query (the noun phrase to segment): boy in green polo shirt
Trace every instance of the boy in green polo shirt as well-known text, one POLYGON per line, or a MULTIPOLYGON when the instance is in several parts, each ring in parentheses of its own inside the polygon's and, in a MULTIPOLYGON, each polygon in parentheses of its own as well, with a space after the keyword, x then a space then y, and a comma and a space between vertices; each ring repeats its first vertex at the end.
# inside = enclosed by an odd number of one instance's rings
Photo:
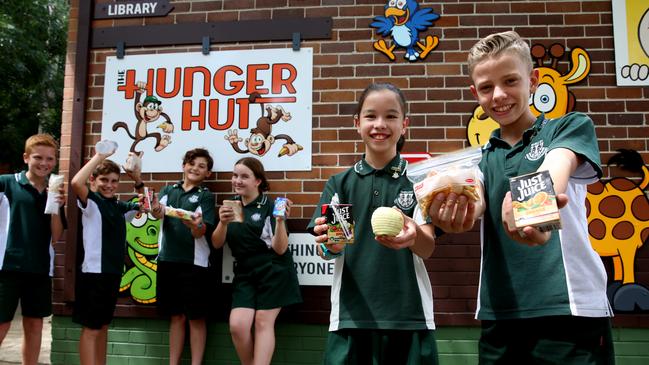
MULTIPOLYGON (((546 119, 544 115, 534 116, 529 107, 529 98, 540 83, 538 70, 534 70, 529 47, 514 31, 489 35, 473 46, 468 56, 469 72, 473 82, 470 89, 485 112, 500 125, 484 148, 480 168, 484 175, 486 206, 483 221, 482 260, 478 304, 476 317, 482 320, 482 334, 479 344, 480 364, 510 363, 515 364, 550 363, 555 364, 613 364, 614 358, 609 318, 612 314, 606 295, 606 273, 600 258, 589 244, 585 204, 586 186, 602 175, 596 134, 591 119, 582 113, 571 113, 556 119, 546 119), (524 227, 522 236, 510 222, 513 214, 509 178, 542 170, 549 170, 559 200, 562 229, 544 233, 532 227, 524 227)), ((437 194, 429 212, 435 224, 448 231, 456 231, 450 223, 454 211, 456 220, 469 222, 465 227, 471 227, 475 217, 472 213, 467 214, 467 200, 462 196, 437 194)))
MULTIPOLYGON (((131 211, 141 209, 138 203, 118 201, 115 196, 120 178, 120 167, 112 161, 105 159, 113 153, 107 154, 96 153, 78 172, 71 181, 71 189, 77 196, 77 203, 82 212, 83 240, 84 255, 80 273, 76 279, 76 294, 73 317, 73 321, 82 325, 79 344, 80 364, 101 364, 106 362, 106 353, 108 326, 112 320, 119 292, 121 276, 123 272, 126 241, 126 233, 125 214, 131 211), (90 181, 90 188, 85 184, 90 181)), ((141 189, 143 185, 140 178, 140 173, 136 171, 129 173, 135 181, 135 186, 141 189)))
POLYGON ((364 157, 346 171, 329 178, 309 227, 316 236, 320 255, 326 259, 335 258, 328 343, 325 352, 324 364, 378 364, 393 365, 437 364, 437 351, 434 330, 432 289, 423 260, 431 255, 436 244, 431 224, 418 225, 411 217, 419 217, 412 184, 405 175, 407 162, 399 156, 397 149, 409 123, 405 98, 402 92, 392 84, 370 84, 362 94, 354 118, 354 124, 365 145, 364 157), (327 223, 321 212, 322 204, 329 204, 335 193, 341 204, 352 204, 352 216, 354 224, 354 242, 346 245, 327 243, 327 223), (374 237, 370 221, 373 211, 380 207, 397 207, 403 214, 405 223, 401 232, 395 237, 374 237))
POLYGON ((208 151, 202 147, 186 151, 183 161, 183 180, 175 184, 163 187, 159 194, 159 200, 153 203, 152 214, 159 219, 163 218, 162 227, 159 238, 159 249, 157 279, 157 301, 159 312, 170 317, 169 349, 170 353, 170 363, 179 365, 184 343, 186 321, 189 323, 192 364, 200 364, 203 358, 206 338, 206 317, 209 309, 208 296, 205 290, 205 284, 209 279, 208 269, 210 250, 210 238, 216 222, 214 194, 202 183, 211 175, 213 160, 208 151), (192 221, 164 215, 164 206, 183 209, 194 213, 192 221))
MULTIPOLYGON (((59 215, 44 214, 47 197, 48 178, 56 164, 58 145, 51 135, 37 134, 26 139, 23 157, 28 169, 19 173, 0 176, 0 346, 8 331, 20 300, 23 319, 24 338, 22 352, 23 364, 36 364, 39 356, 42 334, 43 318, 52 314, 51 292, 51 279, 54 253, 51 243, 58 240, 63 232, 62 209, 59 215)), ((62 206, 66 200, 62 187, 57 202, 62 206)))

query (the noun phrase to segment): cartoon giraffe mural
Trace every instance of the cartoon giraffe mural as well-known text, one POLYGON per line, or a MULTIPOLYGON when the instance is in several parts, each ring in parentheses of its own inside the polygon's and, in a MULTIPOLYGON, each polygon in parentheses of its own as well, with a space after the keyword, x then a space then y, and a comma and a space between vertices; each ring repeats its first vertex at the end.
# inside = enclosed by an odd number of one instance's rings
MULTIPOLYGON (((611 257, 613 261, 613 277, 608 288, 608 296, 614 310, 620 312, 649 311, 649 291, 635 281, 635 259, 637 251, 649 239, 649 201, 644 193, 649 183, 649 171, 636 151, 624 150, 610 160, 609 164, 618 162, 628 168, 634 168, 643 173, 643 180, 639 185, 624 177, 616 177, 605 183, 600 181, 589 186, 586 201, 591 245, 601 257, 611 257)), ((557 118, 575 109, 576 100, 573 93, 568 90, 568 86, 581 81, 589 74, 591 64, 589 55, 584 49, 577 47, 570 52, 571 63, 568 72, 563 76, 557 69, 558 62, 565 54, 564 46, 554 43, 547 51, 540 43, 531 47, 531 55, 536 62, 539 73, 539 85, 535 93, 530 96, 529 102, 532 113, 537 116, 544 112, 547 118, 557 118), (548 55, 551 60, 550 68, 543 65, 548 55)), ((484 145, 493 131, 498 128, 498 124, 487 116, 479 105, 474 110, 467 126, 467 139, 472 146, 484 145)))
POLYGON ((616 311, 628 312, 649 310, 649 290, 636 282, 635 275, 635 261, 637 250, 649 240, 649 201, 644 191, 649 185, 649 170, 637 151, 622 149, 608 161, 608 165, 617 164, 626 170, 642 172, 642 181, 638 184, 625 177, 615 177, 605 183, 601 180, 588 186, 588 192, 586 203, 590 241, 596 252, 602 257, 611 257, 613 262, 613 281, 608 288, 609 301, 616 311))

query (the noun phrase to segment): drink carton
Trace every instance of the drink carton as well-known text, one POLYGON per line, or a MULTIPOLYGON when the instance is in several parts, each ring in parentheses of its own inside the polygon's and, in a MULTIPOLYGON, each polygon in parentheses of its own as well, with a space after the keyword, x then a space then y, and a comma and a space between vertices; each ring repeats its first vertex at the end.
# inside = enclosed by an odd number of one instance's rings
POLYGON ((510 179, 510 185, 512 200, 513 213, 516 227, 520 229, 526 226, 533 226, 543 232, 560 229, 561 225, 559 210, 556 201, 556 196, 551 178, 548 171, 540 171, 511 178, 510 179))

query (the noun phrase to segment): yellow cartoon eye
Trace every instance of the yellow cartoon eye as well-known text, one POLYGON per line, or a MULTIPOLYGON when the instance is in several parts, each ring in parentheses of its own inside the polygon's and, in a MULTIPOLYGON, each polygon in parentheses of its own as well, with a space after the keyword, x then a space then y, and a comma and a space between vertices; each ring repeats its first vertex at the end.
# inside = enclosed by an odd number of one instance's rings
POLYGON ((536 109, 541 112, 546 113, 550 112, 555 108, 557 101, 557 96, 555 90, 548 84, 543 83, 539 85, 536 91, 533 95, 533 104, 536 109))

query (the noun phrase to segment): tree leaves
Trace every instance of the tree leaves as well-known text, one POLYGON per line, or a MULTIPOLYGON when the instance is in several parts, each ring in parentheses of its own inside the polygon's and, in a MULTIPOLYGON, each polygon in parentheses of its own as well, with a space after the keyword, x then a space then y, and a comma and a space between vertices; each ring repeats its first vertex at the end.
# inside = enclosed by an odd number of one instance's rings
POLYGON ((0 0, 0 131, 0 162, 8 164, 11 172, 23 167, 22 157, 24 142, 30 135, 40 132, 50 133, 58 138, 60 133, 63 86, 69 5, 66 0, 0 0))

